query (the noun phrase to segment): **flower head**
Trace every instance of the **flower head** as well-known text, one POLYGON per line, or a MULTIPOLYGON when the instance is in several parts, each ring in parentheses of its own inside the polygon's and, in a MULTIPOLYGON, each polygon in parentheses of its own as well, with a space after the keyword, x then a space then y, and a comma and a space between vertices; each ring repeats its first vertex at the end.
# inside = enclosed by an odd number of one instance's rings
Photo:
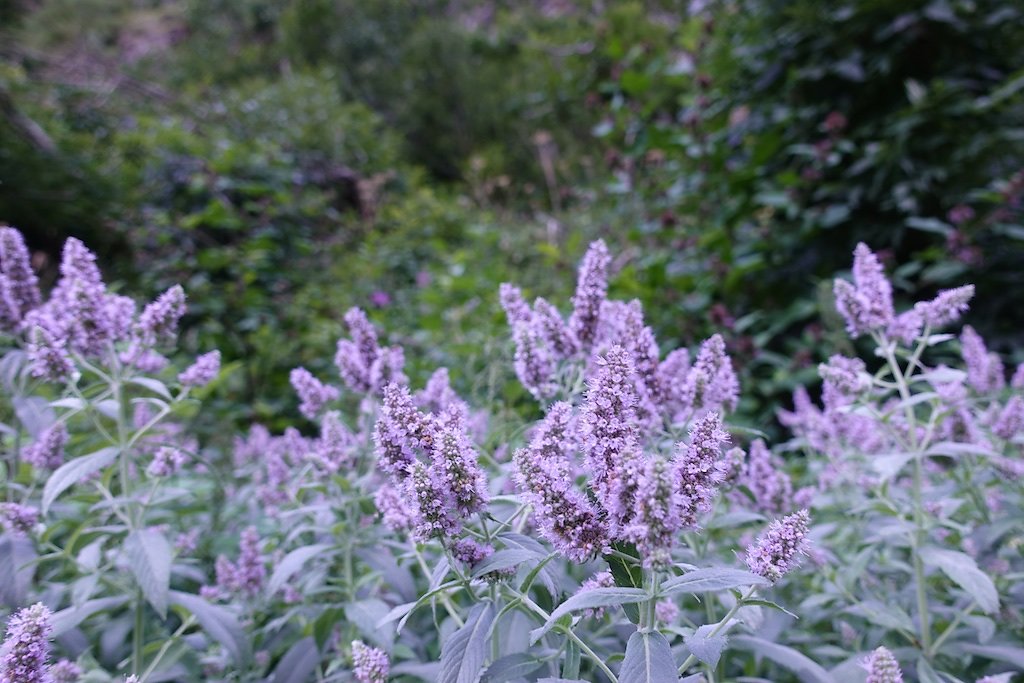
POLYGON ((971 326, 967 325, 963 328, 960 338, 962 353, 966 366, 968 383, 979 393, 986 393, 1000 390, 1005 386, 1004 365, 997 354, 989 352, 981 336, 971 326))
POLYGON ((972 284, 942 291, 932 300, 915 304, 914 309, 920 316, 924 323, 934 329, 940 328, 959 319, 969 308, 969 303, 975 292, 975 288, 972 284))
POLYGON ((163 446, 158 448, 153 458, 146 471, 150 476, 157 477, 166 477, 175 474, 188 460, 187 454, 179 448, 168 446, 163 446))
POLYGON ((552 380, 554 373, 553 360, 536 325, 531 322, 517 321, 513 328, 513 338, 515 347, 514 364, 516 375, 522 385, 538 400, 548 398, 553 394, 555 386, 552 380))
POLYGON ((52 683, 76 683, 82 675, 82 669, 74 662, 66 659, 62 659, 50 667, 49 672, 52 683))
POLYGON ((678 444, 676 459, 677 488, 681 495, 680 522, 684 528, 697 528, 699 515, 710 511, 718 487, 725 481, 728 465, 721 457, 721 446, 729 441, 728 435, 722 428, 720 415, 712 412, 704 415, 691 427, 689 444, 678 444))
POLYGON ((14 613, 8 622, 5 639, 0 650, 0 683, 49 683, 47 664, 50 653, 50 640, 52 629, 50 622, 51 612, 41 602, 14 613))
POLYGON ((326 404, 338 400, 340 393, 337 388, 323 383, 303 367, 297 367, 290 372, 290 382, 300 399, 300 413, 309 419, 315 419, 326 404))
POLYGON ((740 481, 754 494, 756 509, 768 513, 778 513, 791 508, 793 500, 793 490, 791 481, 788 475, 780 469, 772 453, 761 439, 756 439, 751 445, 748 459, 740 481))
POLYGON ((146 306, 138 318, 137 333, 145 346, 153 346, 163 340, 173 340, 177 333, 178 324, 185 311, 185 293, 180 285, 175 285, 162 294, 154 301, 146 306))
POLYGON ((572 299, 573 310, 568 323, 570 332, 583 349, 590 349, 596 338, 600 317, 601 305, 604 301, 607 293, 607 281, 610 256, 606 245, 601 239, 591 243, 580 265, 576 290, 572 299))
POLYGON ((37 278, 31 267, 29 253, 21 233, 12 227, 0 227, 0 330, 8 332, 17 331, 25 315, 31 310, 38 307, 41 301, 37 278))
POLYGON ((204 386, 216 378, 220 371, 221 361, 221 354, 218 349, 198 356, 194 363, 179 374, 178 381, 184 386, 199 387, 204 386))
POLYGON ((35 442, 24 449, 22 453, 22 459, 37 469, 57 469, 64 461, 64 448, 69 438, 67 430, 63 422, 56 422, 39 434, 35 442))
POLYGON ((774 520, 767 529, 747 551, 746 561, 750 570, 774 583, 799 564, 799 554, 806 554, 810 517, 807 510, 802 510, 781 519, 774 520))
POLYGON ((865 683, 903 683, 902 673, 894 654, 885 647, 879 647, 870 654, 862 665, 868 673, 865 683))
POLYGON ((0 523, 4 527, 13 532, 23 534, 31 532, 39 520, 39 512, 36 508, 12 502, 10 503, 0 503, 0 523))
POLYGON ((361 641, 357 640, 351 643, 353 667, 353 673, 358 683, 386 683, 390 668, 388 656, 384 651, 367 645, 361 641))
POLYGON ((719 333, 702 342, 697 358, 688 374, 688 387, 686 392, 694 407, 698 407, 708 410, 735 410, 739 396, 739 385, 731 360, 727 354, 724 340, 719 333))
POLYGON ((836 280, 834 286, 837 309, 846 321, 848 331, 853 338, 874 330, 887 328, 895 319, 891 286, 877 257, 865 244, 861 243, 855 248, 853 270, 854 284, 844 280, 836 280))
POLYGON ((635 542, 646 566, 665 566, 671 563, 671 553, 674 536, 682 527, 684 521, 681 515, 686 501, 677 488, 678 476, 678 464, 656 456, 647 459, 635 495, 635 507, 628 531, 629 538, 635 542))
POLYGON ((384 388, 382 405, 375 425, 373 437, 379 466, 385 472, 399 479, 406 477, 410 467, 416 460, 416 448, 429 448, 432 442, 432 426, 428 417, 417 409, 408 388, 403 385, 392 383, 384 388))

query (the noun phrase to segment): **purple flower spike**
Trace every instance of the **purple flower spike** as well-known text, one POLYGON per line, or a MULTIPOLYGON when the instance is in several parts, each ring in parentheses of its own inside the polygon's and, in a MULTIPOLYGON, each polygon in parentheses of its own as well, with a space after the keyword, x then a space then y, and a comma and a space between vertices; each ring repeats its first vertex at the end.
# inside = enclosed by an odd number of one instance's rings
POLYGON ((989 352, 981 336, 970 326, 966 325, 963 329, 960 338, 962 353, 966 366, 968 383, 979 393, 986 393, 1002 390, 1005 386, 1004 365, 997 354, 989 352))
POLYGON ((600 317, 601 305, 605 300, 607 292, 607 281, 610 256, 606 245, 601 239, 591 243, 580 265, 576 290, 572 299, 573 311, 568 322, 570 331, 584 350, 590 350, 596 338, 600 317))
POLYGON ((793 497, 792 483, 788 475, 780 469, 772 453, 761 439, 756 439, 751 445, 747 463, 741 481, 754 495, 756 509, 763 512, 777 514, 787 509, 792 509, 793 497))
POLYGON ((502 307, 505 312, 509 327, 514 328, 517 323, 522 322, 528 323, 532 318, 532 314, 529 307, 523 297, 521 289, 509 283, 501 283, 499 290, 499 297, 502 307))
POLYGON ((369 368, 376 359, 379 352, 379 346, 376 331, 363 311, 357 307, 352 307, 345 313, 344 320, 350 332, 351 337, 357 348, 365 367, 369 368))
POLYGON ((153 302, 147 305, 139 316, 137 331, 138 335, 145 346, 153 346, 160 342, 173 340, 177 333, 178 324, 185 311, 185 293, 180 285, 175 285, 162 294, 153 302))
POLYGON ((338 400, 340 393, 337 388, 324 384, 303 367, 297 367, 290 372, 290 382, 300 399, 300 413, 309 419, 315 419, 326 404, 338 400))
POLYGON ((975 293, 975 287, 971 285, 965 285, 957 288, 941 291, 932 301, 916 303, 914 309, 921 317, 923 322, 934 329, 938 329, 957 320, 968 310, 970 301, 975 293))
POLYGON ((1001 438, 1008 440, 1012 439, 1018 434, 1024 431, 1024 397, 1016 395, 1009 400, 1000 413, 992 428, 994 433, 1001 438))
POLYGON ((607 529, 597 509, 585 495, 574 488, 567 455, 573 439, 571 426, 572 410, 569 404, 559 402, 552 407, 531 440, 528 448, 518 450, 513 457, 516 470, 516 481, 526 500, 532 505, 541 536, 547 540, 561 553, 574 562, 583 562, 608 548, 607 529))
POLYGON ((0 525, 14 533, 19 534, 26 534, 31 532, 38 522, 39 518, 39 511, 32 507, 16 503, 0 503, 0 525))
POLYGON ((553 362, 537 328, 533 324, 521 321, 516 323, 513 329, 513 338, 515 345, 514 367, 518 380, 536 399, 541 400, 551 397, 555 388, 552 378, 554 373, 553 362))
POLYGON ((486 476, 477 461, 477 454, 466 433, 463 414, 456 408, 450 408, 439 420, 439 427, 434 434, 430 468, 430 475, 436 483, 436 487, 449 492, 455 507, 454 514, 465 518, 483 509, 489 499, 486 476))
POLYGON ((854 251, 853 284, 843 280, 836 280, 834 286, 837 309, 846 321, 848 333, 855 338, 876 329, 886 329, 895 319, 891 286, 877 257, 865 244, 859 243, 854 251))
POLYGON ((697 528, 699 515, 710 511, 718 488, 725 480, 729 465, 721 456, 721 446, 729 441, 728 435, 722 428, 720 416, 716 413, 707 413, 694 424, 690 431, 690 443, 677 445, 676 468, 678 479, 678 489, 681 495, 681 526, 685 528, 697 528))
POLYGON ((178 379, 183 386, 200 387, 207 385, 219 375, 221 363, 221 354, 219 350, 214 350, 196 358, 194 363, 179 374, 178 379))
POLYGON ((19 611, 12 616, 7 625, 6 636, 0 651, 0 680, 4 683, 49 683, 50 679, 47 664, 50 652, 50 640, 52 629, 50 623, 51 611, 40 602, 19 611))
POLYGON ((36 276, 31 266, 29 252, 20 231, 10 227, 0 227, 0 330, 11 333, 18 331, 25 314, 41 305, 41 297, 36 276))
POLYGON ((577 350, 577 343, 556 307, 542 298, 537 298, 534 303, 533 308, 534 313, 533 322, 537 327, 546 347, 556 360, 563 360, 575 354, 577 350))
POLYGON ((902 683, 903 679, 900 667, 893 653, 884 647, 878 647, 864 662, 862 666, 868 673, 865 683, 902 683))
POLYGON ((381 409, 374 430, 373 438, 380 468, 385 472, 399 479, 407 477, 410 466, 416 461, 415 448, 428 448, 432 442, 432 431, 428 418, 416 408, 407 387, 399 384, 390 384, 385 387, 381 409))
POLYGON ((735 410, 738 402, 739 394, 739 384, 731 360, 727 354, 724 340, 718 333, 703 342, 695 362, 689 374, 687 395, 692 397, 693 405, 707 410, 735 410))
POLYGON ((388 655, 382 650, 368 646, 361 641, 357 640, 351 643, 353 666, 353 674, 358 683, 387 683, 390 668, 388 655))
POLYGON ((69 437, 66 427, 63 422, 57 422, 39 434, 38 439, 22 451, 22 459, 37 469, 55 469, 64 463, 64 449, 69 437))
POLYGON ((52 683, 75 683, 79 680, 83 673, 81 669, 76 663, 66 659, 62 659, 50 667, 49 672, 52 683))
POLYGON ((680 513, 684 506, 684 498, 676 486, 678 478, 677 465, 660 457, 653 457, 647 460, 635 495, 635 508, 631 524, 628 530, 628 537, 636 543, 646 566, 664 567, 671 563, 671 553, 674 536, 682 526, 683 520, 680 513))
POLYGON ((802 510, 783 518, 773 521, 767 529, 747 551, 746 563, 751 571, 775 583, 799 564, 799 555, 806 554, 810 517, 807 510, 802 510))

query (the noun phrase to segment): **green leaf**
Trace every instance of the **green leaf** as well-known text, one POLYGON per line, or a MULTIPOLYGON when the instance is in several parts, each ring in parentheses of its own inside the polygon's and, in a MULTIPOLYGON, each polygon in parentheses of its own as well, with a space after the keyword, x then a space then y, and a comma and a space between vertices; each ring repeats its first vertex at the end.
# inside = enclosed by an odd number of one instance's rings
POLYGON ((650 599, 650 594, 643 589, 631 588, 608 587, 591 589, 575 594, 556 608, 543 626, 531 632, 531 641, 535 642, 556 624, 560 618, 575 611, 585 609, 621 605, 641 602, 650 599))
POLYGON ((266 592, 267 598, 272 598, 296 572, 303 568, 306 563, 321 553, 333 547, 327 544, 313 544, 315 545, 304 546, 290 552, 282 558, 275 568, 267 585, 266 592))
POLYGON ((690 593, 698 593, 718 591, 747 586, 762 585, 769 584, 765 578, 747 571, 730 568, 705 568, 695 570, 681 576, 675 577, 664 582, 661 587, 663 595, 672 595, 683 592, 690 593))
POLYGON ((762 656, 791 671, 804 683, 833 683, 830 674, 822 667, 801 653, 791 648, 752 636, 742 635, 734 635, 731 639, 733 645, 762 656))
POLYGON ((496 551, 473 567, 471 575, 474 578, 478 578, 490 572, 503 570, 512 568, 530 559, 536 559, 536 554, 532 551, 519 548, 512 549, 504 549, 496 551))
POLYGON ((985 645, 978 645, 970 643, 962 643, 957 645, 958 648, 966 652, 980 656, 992 660, 1005 662, 1024 670, 1024 648, 1013 646, 985 645))
POLYGON ((667 639, 657 631, 645 633, 637 631, 632 634, 628 641, 623 662, 618 676, 620 681, 628 681, 632 683, 678 683, 677 667, 667 639))
POLYGON ((88 476, 110 465, 116 460, 119 450, 115 447, 107 447, 92 453, 69 461, 60 467, 50 476, 45 485, 42 497, 42 510, 45 515, 50 506, 61 493, 88 476))
POLYGON ((697 629, 695 633, 683 639, 693 656, 702 662, 713 668, 717 667, 721 655, 727 644, 727 637, 723 635, 710 635, 717 625, 703 625, 697 629))
POLYGON ((125 539, 124 547, 129 566, 147 600, 162 618, 166 617, 170 579, 170 569, 172 557, 171 548, 164 535, 153 529, 135 529, 125 539))
POLYGON ((487 637, 494 614, 490 603, 479 603, 472 609, 462 627, 450 635, 443 645, 441 655, 441 669, 437 683, 477 683, 485 663, 487 654, 487 637))
MULTIPOLYGON (((616 586, 627 588, 643 588, 643 572, 638 552, 633 544, 625 544, 620 542, 613 545, 614 550, 635 559, 631 562, 620 556, 614 555, 605 557, 616 586)), ((627 617, 633 624, 638 624, 640 616, 638 607, 632 603, 622 605, 627 617)))
POLYGON ((170 602, 183 608, 194 615, 206 634, 222 645, 232 658, 238 667, 243 667, 249 658, 250 652, 250 645, 242 628, 234 614, 226 608, 209 603, 200 596, 172 590, 169 594, 170 602))
POLYGON ((156 394, 168 400, 173 400, 171 393, 163 382, 152 378, 144 377, 136 377, 129 380, 129 384, 134 384, 143 387, 156 394))
POLYGON ((52 425, 57 419, 54 411, 46 399, 36 396, 13 396, 12 403, 16 416, 29 434, 36 438, 44 430, 52 425))
POLYGON ((273 683, 306 683, 311 680, 320 661, 320 653, 313 638, 308 637, 295 642, 278 663, 270 680, 273 683))
POLYGON ((543 660, 527 653, 514 653, 500 658, 491 664, 484 673, 481 679, 481 683, 504 683, 526 677, 538 670, 543 664, 543 660))
POLYGON ((21 606, 31 585, 35 570, 34 562, 37 556, 34 544, 31 539, 24 535, 5 533, 0 535, 0 584, 0 601, 13 608, 21 606))
POLYGON ((997 612, 999 608, 999 596, 994 584, 990 578, 978 568, 974 559, 962 552, 947 550, 935 547, 926 547, 920 550, 922 560, 925 564, 939 569, 973 598, 984 612, 991 614, 997 612))
POLYGON ((392 622, 381 624, 381 620, 388 614, 389 608, 381 599, 372 598, 351 603, 345 605, 345 614, 349 622, 355 625, 363 636, 386 650, 390 650, 394 640, 395 628, 392 622))
POLYGON ((119 607, 128 602, 128 596, 116 596, 89 600, 79 605, 72 606, 54 613, 51 617, 50 621, 53 637, 58 637, 77 627, 80 623, 94 614, 119 607))

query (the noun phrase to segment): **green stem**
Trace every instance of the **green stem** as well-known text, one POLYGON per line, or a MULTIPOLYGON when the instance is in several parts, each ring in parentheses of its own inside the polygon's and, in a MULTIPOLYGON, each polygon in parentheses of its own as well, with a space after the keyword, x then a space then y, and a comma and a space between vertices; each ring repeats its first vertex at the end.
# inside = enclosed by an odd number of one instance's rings
MULTIPOLYGON (((581 651, 585 654, 602 670, 612 683, 618 683, 617 677, 597 654, 582 640, 570 629, 557 628, 579 646, 581 651)), ((546 622, 550 617, 547 611, 537 605, 527 596, 513 589, 509 589, 522 604, 532 610, 546 622)))
POLYGON ((155 657, 146 669, 144 673, 140 675, 140 683, 144 683, 155 670, 174 642, 183 635, 185 631, 195 623, 195 616, 189 615, 187 619, 183 622, 171 637, 165 640, 155 657))
POLYGON ((935 640, 930 649, 926 654, 930 657, 934 657, 938 652, 942 645, 954 631, 958 625, 962 622, 963 618, 972 611, 976 603, 972 600, 966 608, 958 613, 953 620, 947 627, 935 640))
MULTIPOLYGON (((737 601, 721 621, 715 627, 708 636, 709 639, 715 636, 729 623, 732 618, 745 603, 748 600, 752 597, 756 590, 756 586, 751 586, 745 595, 737 601)), ((691 666, 698 660, 692 653, 677 670, 681 676, 691 666)))
POLYGON ((140 589, 136 592, 135 613, 135 620, 133 636, 132 674, 139 675, 141 668, 144 643, 143 633, 144 625, 144 615, 145 603, 140 589))

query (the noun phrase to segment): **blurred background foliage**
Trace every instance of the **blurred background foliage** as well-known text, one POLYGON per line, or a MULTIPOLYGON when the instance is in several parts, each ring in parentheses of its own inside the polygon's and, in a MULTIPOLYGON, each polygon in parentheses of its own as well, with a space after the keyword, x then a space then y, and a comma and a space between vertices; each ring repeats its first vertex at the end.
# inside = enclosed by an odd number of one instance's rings
POLYGON ((296 414, 286 372, 299 363, 327 377, 343 310, 359 304, 406 349, 415 383, 436 365, 449 365, 461 390, 482 402, 495 393, 532 410, 512 378, 509 346, 496 294, 500 281, 515 280, 533 294, 568 303, 578 259, 590 238, 605 237, 617 254, 613 295, 640 298, 666 350, 722 330, 743 373, 743 419, 767 430, 795 384, 813 377, 823 349, 846 343, 829 301, 831 276, 847 266, 855 242, 866 240, 892 264, 905 303, 966 281, 979 286, 970 319, 999 349, 1021 340, 1024 247, 1024 7, 1009 0, 844 0, 582 1, 378 0, 0 0, 0 219, 24 230, 49 274, 64 237, 77 234, 97 249, 122 287, 151 296, 180 280, 191 296, 186 346, 195 351, 219 346, 236 369, 211 400, 210 425, 227 420, 285 423, 296 414))

